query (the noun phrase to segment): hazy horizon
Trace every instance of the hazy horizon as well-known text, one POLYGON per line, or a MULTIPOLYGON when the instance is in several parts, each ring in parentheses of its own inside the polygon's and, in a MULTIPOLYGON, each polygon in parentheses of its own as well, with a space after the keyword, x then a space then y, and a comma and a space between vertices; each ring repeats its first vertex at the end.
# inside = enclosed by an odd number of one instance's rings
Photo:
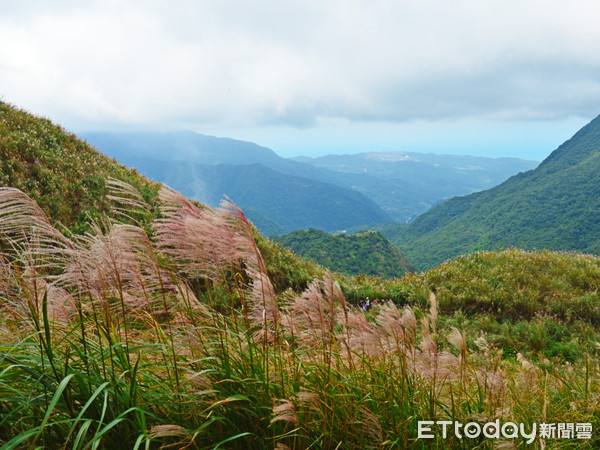
MULTIPOLYGON (((522 129, 523 124, 511 124, 517 133, 502 133, 502 124, 486 124, 491 129, 498 134, 483 137, 478 133, 479 125, 472 125, 473 135, 465 137, 463 133, 467 126, 435 125, 444 131, 433 136, 421 135, 420 130, 424 129, 426 125, 419 125, 404 135, 382 132, 378 134, 378 138, 369 142, 353 138, 352 134, 347 134, 341 138, 331 136, 321 130, 280 130, 270 133, 260 130, 243 131, 231 130, 226 134, 217 130, 168 129, 157 126, 111 126, 97 129, 69 130, 80 136, 96 132, 121 133, 170 132, 191 132, 221 138, 228 138, 252 143, 270 149, 283 158, 309 157, 314 158, 331 155, 349 155, 374 152, 394 152, 448 155, 457 155, 496 158, 508 157, 541 162, 553 151, 589 122, 589 119, 570 118, 552 126, 552 132, 542 136, 537 133, 522 129)), ((547 124, 533 124, 532 128, 543 129, 547 124)), ((372 139, 374 134, 366 134, 366 139, 372 139)), ((354 130, 356 134, 360 134, 360 130, 354 130)))

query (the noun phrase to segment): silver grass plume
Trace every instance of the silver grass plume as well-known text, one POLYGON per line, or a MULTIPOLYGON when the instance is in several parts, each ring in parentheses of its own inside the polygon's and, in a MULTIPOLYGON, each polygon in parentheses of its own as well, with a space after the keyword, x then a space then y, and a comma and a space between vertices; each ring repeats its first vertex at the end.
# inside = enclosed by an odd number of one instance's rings
POLYGON ((138 224, 134 214, 138 212, 150 213, 150 209, 147 203, 138 190, 126 182, 110 177, 105 181, 110 194, 106 196, 112 203, 112 212, 117 216, 124 218, 129 222, 138 224))
POLYGON ((265 263, 254 237, 254 229, 252 225, 238 206, 227 200, 223 200, 218 212, 222 217, 226 218, 231 231, 232 244, 238 258, 243 259, 245 272, 252 281, 252 287, 249 304, 249 316, 255 323, 265 325, 272 322, 276 327, 281 318, 276 294, 269 277, 265 263))
POLYGON ((273 407, 271 423, 282 421, 290 423, 296 425, 298 424, 298 419, 295 406, 292 402, 286 399, 279 399, 279 404, 273 407))
POLYGON ((346 303, 338 283, 333 280, 330 273, 326 273, 322 280, 314 279, 307 287, 301 296, 296 296, 288 307, 288 314, 285 321, 285 325, 290 328, 303 344, 311 346, 321 343, 325 345, 331 344, 335 338, 334 331, 341 308, 344 312, 347 321, 351 316, 346 310, 346 303))
POLYGON ((217 283, 223 280, 225 269, 237 263, 239 255, 234 247, 232 232, 228 222, 219 214, 210 208, 196 206, 181 194, 169 188, 163 188, 160 193, 162 219, 158 219, 154 222, 158 250, 171 257, 176 263, 180 272, 190 277, 205 278, 217 283))
MULTIPOLYGON (((59 254, 61 249, 72 248, 72 242, 55 228, 51 224, 44 212, 33 199, 18 189, 12 188, 0 187, 0 238, 6 239, 5 243, 12 247, 15 254, 21 253, 24 242, 30 240, 35 244, 27 247, 28 252, 37 253, 36 260, 43 254, 48 256, 53 252, 47 252, 42 249, 50 249, 59 254), (43 250, 38 253, 38 249, 43 250)), ((53 264, 48 261, 40 261, 40 264, 53 264)), ((10 250, 3 245, 5 251, 10 250)))

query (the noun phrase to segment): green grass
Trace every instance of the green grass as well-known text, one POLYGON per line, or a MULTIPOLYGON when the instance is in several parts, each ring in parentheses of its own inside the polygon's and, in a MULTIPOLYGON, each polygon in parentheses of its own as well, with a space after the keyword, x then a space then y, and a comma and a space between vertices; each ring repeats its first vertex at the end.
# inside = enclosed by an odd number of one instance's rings
MULTIPOLYGON (((57 254, 62 242, 49 229, 37 228, 38 236, 54 236, 51 247, 40 245, 17 212, 2 215, 2 230, 12 230, 7 223, 23 224, 23 237, 12 237, 16 251, 7 252, 2 269, 0 336, 0 439, 6 448, 156 448, 169 445, 179 448, 491 448, 494 441, 435 437, 427 441, 417 438, 418 420, 545 422, 589 423, 598 428, 597 402, 600 395, 598 349, 593 345, 578 348, 571 362, 546 360, 539 348, 505 352, 509 345, 496 336, 543 346, 556 341, 545 318, 536 313, 515 323, 503 321, 501 312, 485 309, 498 286, 478 283, 475 274, 489 276, 497 266, 519 268, 532 279, 523 279, 509 270, 502 281, 507 287, 520 280, 532 290, 548 287, 536 301, 547 308, 559 301, 558 293, 570 298, 575 291, 584 297, 567 308, 575 312, 594 286, 596 259, 579 255, 526 253, 482 254, 393 282, 380 281, 373 289, 396 288, 399 306, 386 302, 365 314, 348 306, 338 284, 327 275, 306 284, 304 292, 287 291, 276 295, 264 277, 266 269, 248 223, 233 208, 210 214, 178 197, 166 196, 151 240, 142 228, 108 223, 83 239, 71 241, 75 250, 57 254), (223 234, 210 236, 212 245, 224 251, 222 237, 237 249, 229 259, 217 264, 199 250, 203 244, 195 230, 202 228, 223 234), (464 296, 459 293, 478 289, 481 308, 468 314, 458 307, 464 296), (525 270, 527 260, 538 265, 541 272, 525 270)), ((592 441, 546 440, 546 448, 582 445, 592 448, 600 443, 596 435, 592 441)), ((370 284, 364 277, 353 288, 349 279, 345 288, 359 290, 370 284)), ((572 324, 592 319, 571 314, 572 324)), ((508 311, 522 306, 518 297, 508 311)), ((596 339, 591 325, 589 339, 596 339)))
POLYGON ((598 294, 600 283, 600 259, 594 256, 574 253, 542 251, 532 252, 512 249, 501 252, 481 252, 454 259, 421 274, 410 274, 399 280, 385 280, 361 277, 339 280, 349 301, 354 302, 362 295, 381 300, 388 298, 400 305, 426 306, 430 292, 436 292, 440 311, 444 314, 443 325, 461 327, 474 336, 484 333, 488 340, 504 350, 506 355, 514 355, 519 352, 527 354, 533 358, 547 358, 562 362, 580 360, 600 342, 598 327, 600 316, 600 301, 598 294))
POLYGON ((0 186, 9 186, 21 189, 36 201, 49 217, 57 223, 61 223, 75 233, 86 232, 91 221, 98 220, 110 210, 110 204, 105 197, 108 192, 106 181, 109 177, 122 180, 134 186, 151 205, 155 208, 159 185, 142 176, 136 171, 125 167, 104 155, 47 119, 40 118, 0 101, 0 186))
MULTIPOLYGON (((598 448, 600 383, 598 317, 599 258, 571 253, 509 251, 480 253, 451 260, 424 273, 393 280, 362 276, 330 278, 324 269, 263 238, 234 206, 214 212, 167 190, 158 195, 158 186, 96 153, 49 122, 0 103, 0 145, 3 183, 21 188, 31 196, 0 188, 0 445, 4 448, 130 449, 137 448, 493 448, 495 441, 435 437, 431 440, 417 439, 418 420, 546 422, 592 423, 592 440, 536 440, 534 448, 598 448), (121 187, 116 204, 106 194, 119 187, 109 177, 129 181, 142 195, 121 187), (380 303, 366 314, 353 308, 362 294, 380 303), (115 206, 132 217, 115 215, 115 206), (98 184, 83 181, 98 176, 98 184)), ((521 439, 513 444, 526 448, 521 439)))

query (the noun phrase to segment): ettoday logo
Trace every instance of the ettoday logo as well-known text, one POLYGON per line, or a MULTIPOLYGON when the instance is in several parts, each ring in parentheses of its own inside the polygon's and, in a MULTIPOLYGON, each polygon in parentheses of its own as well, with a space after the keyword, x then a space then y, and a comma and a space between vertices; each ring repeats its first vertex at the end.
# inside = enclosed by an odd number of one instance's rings
POLYGON ((445 440, 452 432, 457 439, 475 439, 481 436, 491 439, 513 439, 524 438, 528 444, 532 444, 537 437, 545 439, 591 439, 592 433, 592 423, 534 423, 529 426, 522 423, 507 422, 501 424, 499 418, 495 421, 482 424, 475 422, 469 422, 465 424, 455 421, 418 421, 418 439, 431 439, 436 437, 436 431, 445 440))

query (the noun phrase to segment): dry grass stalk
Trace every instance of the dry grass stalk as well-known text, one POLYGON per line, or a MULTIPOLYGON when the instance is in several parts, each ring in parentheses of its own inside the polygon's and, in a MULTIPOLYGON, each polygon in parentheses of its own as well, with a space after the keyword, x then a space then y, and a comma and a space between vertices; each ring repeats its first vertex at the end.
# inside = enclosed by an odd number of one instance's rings
POLYGON ((368 322, 364 312, 350 311, 347 314, 347 333, 338 337, 340 339, 349 340, 343 348, 348 348, 350 351, 375 358, 383 357, 388 348, 385 341, 387 336, 383 329, 379 326, 375 326, 368 322))
POLYGON ((359 409, 361 417, 361 421, 363 425, 363 430, 366 436, 371 448, 379 447, 384 437, 383 429, 377 417, 369 410, 365 408, 361 407, 359 409))
MULTIPOLYGON (((291 317, 286 318, 285 324, 294 328, 290 329, 298 339, 300 343, 306 346, 321 346, 325 347, 332 344, 335 340, 334 330, 337 324, 340 310, 347 307, 337 283, 331 280, 331 276, 327 274, 323 280, 315 280, 309 284, 301 296, 296 296, 288 307, 288 313, 291 317)), ((345 316, 350 318, 350 312, 345 316)))
POLYGON ((132 216, 132 212, 139 211, 143 211, 149 214, 149 207, 139 191, 129 184, 120 180, 111 177, 107 179, 106 184, 109 191, 107 198, 112 201, 113 205, 112 209, 116 216, 119 216, 134 223, 137 221, 132 216))
POLYGON ((319 394, 312 392, 301 391, 296 394, 296 397, 299 405, 312 408, 320 406, 321 400, 319 394))
POLYGON ((435 294, 434 292, 430 292, 430 298, 429 296, 430 306, 430 316, 432 328, 432 332, 435 334, 437 332, 438 312, 438 305, 435 294))
MULTIPOLYGON (((45 214, 35 201, 18 189, 0 187, 0 235, 5 242, 0 241, 0 246, 5 252, 12 247, 12 254, 18 257, 23 251, 23 243, 31 240, 34 244, 29 246, 27 251, 36 252, 40 249, 53 249, 57 250, 71 248, 73 244, 65 236, 53 227, 45 214)), ((46 251, 39 253, 48 256, 51 252, 46 251)), ((46 263, 44 260, 39 263, 46 263)))
POLYGON ((273 406, 271 423, 282 421, 290 423, 296 425, 298 424, 298 419, 295 407, 292 402, 286 399, 279 399, 279 405, 273 406))
POLYGON ((17 239, 22 239, 25 235, 24 231, 34 228, 38 228, 43 229, 47 227, 52 228, 50 222, 43 211, 34 200, 24 193, 16 188, 0 187, 0 234, 7 236, 12 236, 17 239))
POLYGON ((193 442, 194 436, 188 432, 185 428, 179 425, 158 425, 151 428, 148 434, 148 440, 156 439, 171 438, 179 439, 177 441, 171 444, 165 444, 160 448, 188 448, 193 442))
POLYGON ((223 281, 224 270, 228 267, 237 263, 239 255, 232 244, 233 240, 228 222, 224 218, 208 207, 201 208, 193 204, 183 196, 177 192, 167 188, 163 188, 160 193, 162 218, 155 221, 156 236, 158 249, 176 262, 181 273, 193 278, 207 278, 216 283, 223 281))
POLYGON ((273 323, 276 329, 280 320, 280 311, 276 294, 268 274, 265 262, 254 238, 254 228, 248 220, 241 209, 229 201, 223 200, 218 213, 226 219, 231 230, 231 245, 236 251, 236 257, 244 262, 245 272, 252 281, 252 288, 249 299, 249 316, 255 323, 264 326, 273 323))
POLYGON ((206 278, 217 284, 227 284, 226 276, 231 269, 236 273, 244 272, 251 281, 251 288, 248 296, 250 317, 257 324, 265 326, 270 323, 277 323, 279 319, 279 309, 275 292, 267 273, 266 266, 254 239, 252 226, 240 209, 230 202, 224 201, 219 209, 215 211, 207 207, 198 207, 177 192, 165 187, 160 194, 163 219, 155 221, 156 234, 159 250, 177 262, 180 272, 189 277, 206 278))

